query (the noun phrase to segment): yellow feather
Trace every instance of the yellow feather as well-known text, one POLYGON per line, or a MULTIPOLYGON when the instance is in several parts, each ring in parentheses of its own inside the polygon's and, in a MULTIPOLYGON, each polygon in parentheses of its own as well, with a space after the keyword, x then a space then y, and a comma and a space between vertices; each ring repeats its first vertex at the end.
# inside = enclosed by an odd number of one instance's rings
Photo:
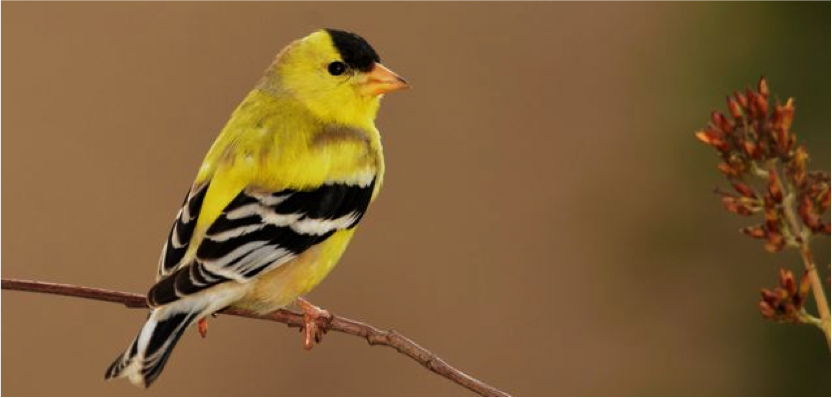
POLYGON ((305 295, 321 282, 335 266, 347 247, 354 233, 355 229, 337 232, 324 242, 309 249, 303 253, 296 259, 259 277, 242 299, 234 304, 235 308, 240 308, 259 313, 269 313, 290 304, 299 296, 305 295))

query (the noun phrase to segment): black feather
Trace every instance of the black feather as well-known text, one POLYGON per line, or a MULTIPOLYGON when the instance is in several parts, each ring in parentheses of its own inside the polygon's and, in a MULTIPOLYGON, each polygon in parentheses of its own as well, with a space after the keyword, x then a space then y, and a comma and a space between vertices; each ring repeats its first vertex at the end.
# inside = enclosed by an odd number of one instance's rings
POLYGON ((325 29, 330 36, 336 48, 339 52, 345 63, 351 68, 365 72, 371 70, 374 63, 380 63, 380 58, 371 45, 364 39, 356 34, 340 30, 332 29, 325 29))
POLYGON ((289 252, 275 261, 288 259, 327 239, 339 229, 353 228, 363 216, 369 204, 376 181, 364 187, 346 184, 328 184, 310 191, 284 190, 278 194, 283 198, 278 203, 268 206, 263 203, 270 201, 245 192, 240 192, 209 228, 205 237, 198 246, 195 260, 162 279, 148 292, 148 301, 153 306, 164 305, 231 279, 211 271, 205 262, 224 261, 223 269, 234 270, 244 279, 253 278, 276 263, 249 264, 251 251, 244 253, 235 253, 234 258, 228 257, 237 249, 251 242, 264 242, 251 250, 267 248, 289 252), (228 213, 251 204, 259 204, 264 212, 272 212, 279 215, 297 215, 299 220, 311 219, 320 221, 333 220, 353 214, 356 218, 350 225, 323 231, 318 234, 298 232, 289 225, 277 225, 265 222, 258 213, 238 218, 228 219, 228 213), (218 235, 238 228, 242 229, 239 235, 218 237, 218 235), (246 231, 247 226, 255 227, 246 231))

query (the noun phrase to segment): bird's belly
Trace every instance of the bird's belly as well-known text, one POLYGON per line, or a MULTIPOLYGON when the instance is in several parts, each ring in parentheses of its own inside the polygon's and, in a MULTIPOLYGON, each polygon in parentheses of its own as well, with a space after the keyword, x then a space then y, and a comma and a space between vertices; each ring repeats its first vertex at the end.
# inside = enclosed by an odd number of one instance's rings
POLYGON ((292 303, 298 296, 305 295, 320 283, 335 266, 346 248, 355 230, 351 229, 337 232, 325 241, 308 249, 293 260, 274 269, 251 281, 251 285, 246 294, 233 307, 239 308, 260 313, 268 313, 284 307, 292 303))

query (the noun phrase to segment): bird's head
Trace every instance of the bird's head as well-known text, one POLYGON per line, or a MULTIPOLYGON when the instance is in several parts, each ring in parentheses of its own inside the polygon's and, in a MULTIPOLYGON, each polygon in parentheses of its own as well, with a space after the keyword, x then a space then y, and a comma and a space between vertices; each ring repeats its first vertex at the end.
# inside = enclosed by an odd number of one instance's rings
POLYGON ((286 93, 298 99, 320 118, 342 123, 351 123, 374 119, 382 96, 387 93, 409 87, 405 80, 381 64, 379 56, 368 42, 356 34, 333 29, 322 29, 291 44, 279 54, 274 64, 267 71, 261 86, 277 93, 286 93))

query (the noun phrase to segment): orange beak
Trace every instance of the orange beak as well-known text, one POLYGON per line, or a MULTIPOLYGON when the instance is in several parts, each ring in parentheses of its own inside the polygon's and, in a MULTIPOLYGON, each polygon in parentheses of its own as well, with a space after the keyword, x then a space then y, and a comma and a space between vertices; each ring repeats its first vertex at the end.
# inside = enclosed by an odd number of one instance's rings
POLYGON ((371 95, 379 95, 408 88, 409 86, 404 79, 380 63, 375 63, 372 69, 367 74, 367 79, 364 85, 364 91, 371 95))

